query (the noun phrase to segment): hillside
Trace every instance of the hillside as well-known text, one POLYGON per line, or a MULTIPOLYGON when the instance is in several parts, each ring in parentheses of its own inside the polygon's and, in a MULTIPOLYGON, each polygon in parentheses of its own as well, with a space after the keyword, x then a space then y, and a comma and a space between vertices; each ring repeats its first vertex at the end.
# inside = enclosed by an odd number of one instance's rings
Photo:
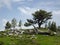
POLYGON ((60 45, 60 37, 56 36, 51 36, 39 35, 20 35, 18 36, 4 36, 0 37, 0 45, 60 45))

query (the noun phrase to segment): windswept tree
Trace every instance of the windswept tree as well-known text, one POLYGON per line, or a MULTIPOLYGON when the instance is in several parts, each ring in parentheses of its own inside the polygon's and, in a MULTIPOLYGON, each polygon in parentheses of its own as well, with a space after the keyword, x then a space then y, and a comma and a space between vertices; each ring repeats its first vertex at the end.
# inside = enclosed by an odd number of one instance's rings
POLYGON ((36 33, 38 33, 38 31, 36 27, 35 28, 34 24, 38 24, 39 29, 40 28, 42 24, 43 24, 48 21, 48 20, 52 18, 52 16, 51 12, 48 12, 44 10, 38 10, 40 11, 36 11, 36 12, 32 14, 33 18, 34 19, 27 19, 27 22, 23 25, 28 26, 32 25, 34 28, 36 33))
POLYGON ((13 18, 11 23, 13 24, 11 24, 12 28, 15 28, 17 24, 17 22, 15 18, 13 18))
POLYGON ((11 27, 11 23, 10 25, 9 20, 6 24, 5 29, 10 29, 11 27))
POLYGON ((36 12, 32 14, 33 18, 32 20, 30 19, 26 20, 28 21, 29 20, 33 21, 35 23, 33 24, 38 24, 39 29, 40 28, 42 24, 43 24, 48 21, 48 20, 52 18, 52 13, 50 12, 48 12, 44 10, 38 10, 40 11, 36 11, 36 12))
POLYGON ((19 25, 20 29, 22 25, 22 21, 20 19, 18 27, 19 25))
POLYGON ((52 18, 52 13, 50 12, 48 12, 44 10, 38 10, 40 11, 36 11, 36 12, 32 14, 33 18, 33 20, 37 21, 36 24, 37 22, 39 29, 41 26, 41 25, 48 21, 48 20, 52 18))

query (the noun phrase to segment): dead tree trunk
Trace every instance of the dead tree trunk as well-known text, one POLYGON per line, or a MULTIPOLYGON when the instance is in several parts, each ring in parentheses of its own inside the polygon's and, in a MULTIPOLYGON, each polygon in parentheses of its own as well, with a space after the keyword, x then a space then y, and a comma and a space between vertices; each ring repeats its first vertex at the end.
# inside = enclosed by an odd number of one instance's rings
POLYGON ((35 33, 38 34, 38 29, 33 25, 35 33))

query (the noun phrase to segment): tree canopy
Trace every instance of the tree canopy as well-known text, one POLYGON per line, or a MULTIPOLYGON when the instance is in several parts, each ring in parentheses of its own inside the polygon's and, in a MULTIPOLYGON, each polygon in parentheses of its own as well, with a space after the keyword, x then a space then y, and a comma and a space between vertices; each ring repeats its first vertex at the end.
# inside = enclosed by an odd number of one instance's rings
POLYGON ((31 19, 27 19, 26 25, 25 23, 26 26, 27 22, 31 24, 29 24, 27 25, 34 24, 38 24, 39 29, 40 28, 42 24, 43 24, 47 21, 52 18, 52 13, 50 12, 48 12, 44 10, 38 10, 40 11, 36 11, 36 12, 32 14, 33 18, 31 21, 31 19))
POLYGON ((50 27, 50 31, 51 30, 55 32, 56 32, 57 26, 56 28, 56 23, 54 22, 52 22, 50 27))
POLYGON ((19 22, 19 27, 21 27, 22 23, 21 19, 19 22))
POLYGON ((12 24, 11 24, 14 29, 15 27, 17 24, 16 25, 17 22, 15 18, 12 19, 12 24))
POLYGON ((11 23, 10 25, 9 20, 6 24, 5 29, 10 29, 11 27, 11 23))

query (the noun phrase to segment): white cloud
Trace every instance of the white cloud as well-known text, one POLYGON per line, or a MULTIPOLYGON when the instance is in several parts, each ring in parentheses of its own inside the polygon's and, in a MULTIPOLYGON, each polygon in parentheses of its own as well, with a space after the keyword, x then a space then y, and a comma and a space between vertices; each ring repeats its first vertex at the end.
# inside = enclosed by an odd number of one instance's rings
POLYGON ((0 29, 0 31, 4 31, 4 27, 3 29, 0 29))
POLYGON ((27 11, 23 8, 19 7, 18 9, 23 13, 27 14, 27 11))
MULTIPOLYGON (((21 28, 24 29, 31 29, 35 27, 31 26, 27 27, 22 25, 21 28)), ((20 29, 20 27, 16 26, 17 29, 20 29)))
POLYGON ((11 10, 12 8, 12 2, 15 3, 13 2, 17 2, 21 3, 22 1, 22 3, 28 1, 34 1, 32 0, 0 0, 0 8, 5 6, 9 9, 11 10))
POLYGON ((30 29, 35 28, 33 26, 29 26, 29 27, 22 26, 22 29, 30 29))
POLYGON ((60 1, 41 1, 36 4, 38 7, 43 7, 41 8, 47 7, 45 8, 50 7, 47 9, 54 7, 55 9, 57 5, 58 7, 60 5, 60 1))
POLYGON ((53 14, 58 15, 60 15, 60 10, 55 10, 57 11, 53 11, 53 14))
POLYGON ((0 0, 0 7, 4 7, 5 6, 10 9, 12 8, 11 4, 11 0, 0 0))
POLYGON ((34 1, 32 0, 26 0, 29 1, 34 1))
POLYGON ((12 8, 11 4, 11 0, 5 0, 4 3, 10 10, 12 8))
POLYGON ((39 9, 27 7, 18 7, 18 10, 23 13, 27 15, 31 15, 33 13, 37 10, 39 10, 39 9))
POLYGON ((52 2, 42 2, 38 4, 42 5, 52 5, 54 3, 52 2))
POLYGON ((8 20, 4 19, 2 21, 4 27, 5 25, 6 24, 8 20))
POLYGON ((32 0, 11 0, 14 2, 23 2, 30 1, 34 1, 32 0))
POLYGON ((11 0, 14 2, 21 2, 26 0, 11 0))
POLYGON ((11 21, 7 20, 8 19, 3 19, 2 22, 4 27, 6 25, 7 21, 9 21, 10 25, 11 23, 11 21))

